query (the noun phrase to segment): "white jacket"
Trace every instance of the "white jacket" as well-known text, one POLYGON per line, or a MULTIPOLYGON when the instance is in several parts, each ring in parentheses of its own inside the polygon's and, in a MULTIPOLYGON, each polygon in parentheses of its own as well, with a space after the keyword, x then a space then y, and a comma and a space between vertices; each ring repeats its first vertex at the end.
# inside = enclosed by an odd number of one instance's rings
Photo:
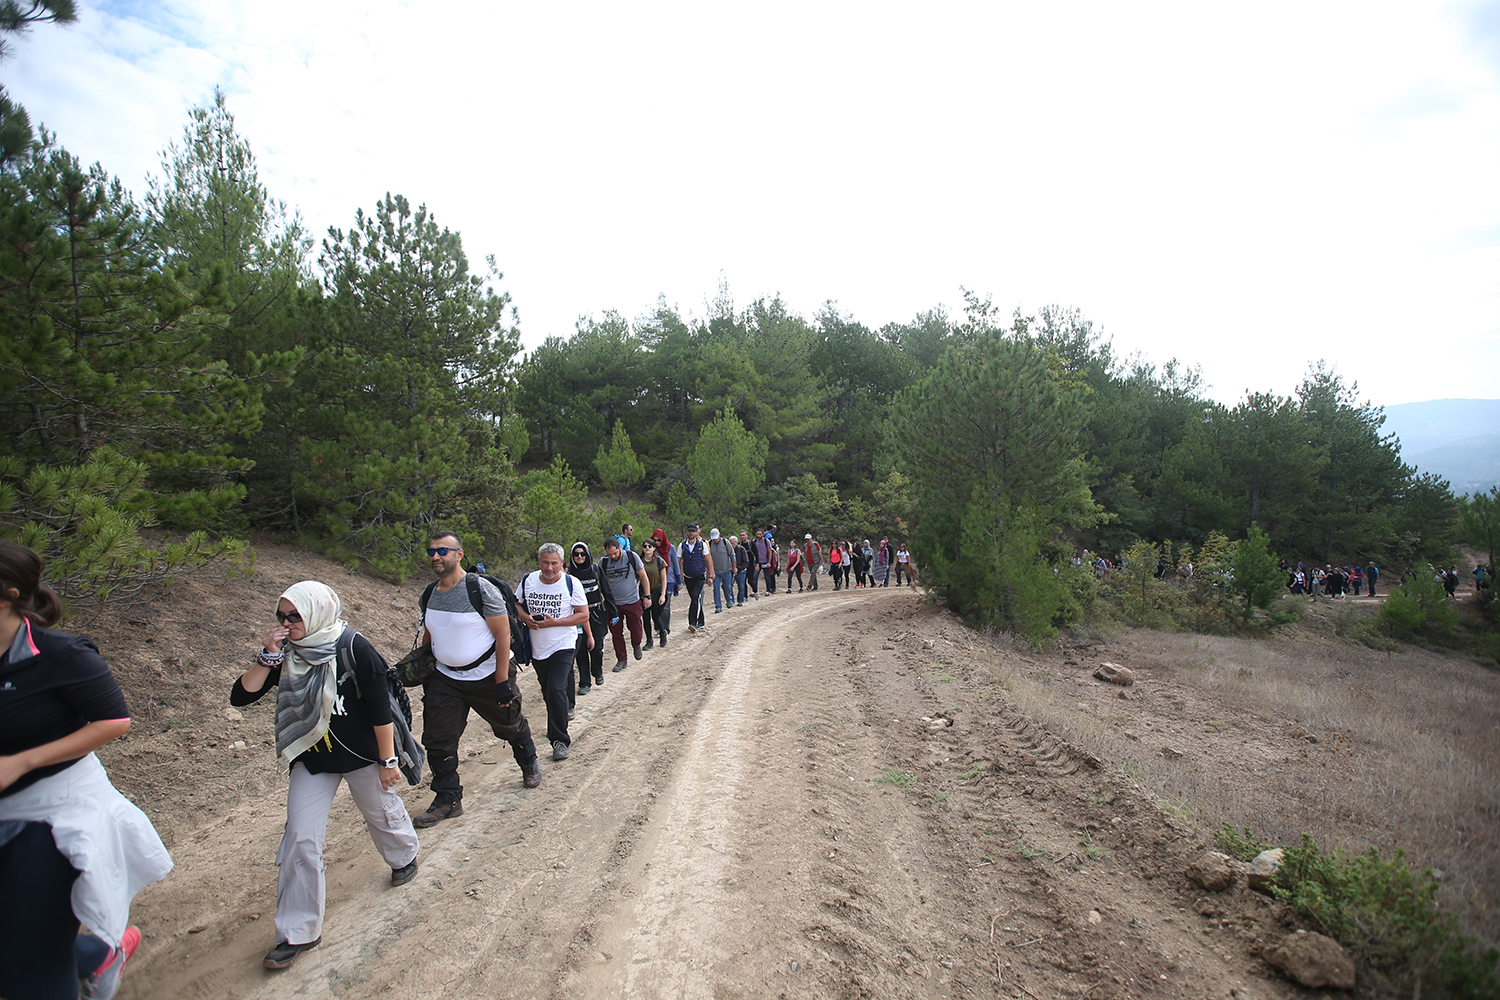
POLYGON ((73 765, 0 800, 0 819, 49 823, 56 847, 81 874, 72 885, 71 902, 74 915, 105 943, 117 948, 128 925, 130 904, 141 888, 165 878, 174 864, 148 817, 114 788, 98 758, 92 752, 73 765))

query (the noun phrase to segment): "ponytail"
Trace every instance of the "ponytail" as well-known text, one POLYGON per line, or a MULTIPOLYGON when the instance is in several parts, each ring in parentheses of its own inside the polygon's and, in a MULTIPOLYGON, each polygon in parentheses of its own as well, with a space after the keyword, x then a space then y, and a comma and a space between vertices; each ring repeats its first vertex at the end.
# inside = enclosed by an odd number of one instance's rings
POLYGON ((44 562, 41 556, 25 546, 12 541, 0 541, 0 600, 9 600, 16 611, 33 624, 51 628, 62 619, 62 604, 55 592, 40 583, 44 562))

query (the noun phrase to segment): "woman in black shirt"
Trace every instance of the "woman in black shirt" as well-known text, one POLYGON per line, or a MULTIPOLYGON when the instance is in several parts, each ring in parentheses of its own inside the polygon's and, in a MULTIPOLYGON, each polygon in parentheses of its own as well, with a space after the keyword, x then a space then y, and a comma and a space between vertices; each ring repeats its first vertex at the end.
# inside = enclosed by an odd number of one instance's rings
POLYGON ((417 837, 402 799, 392 789, 400 778, 384 663, 363 635, 355 634, 349 648, 351 662, 340 663, 336 647, 346 628, 338 595, 324 584, 305 580, 282 593, 276 614, 279 623, 266 633, 255 664, 243 673, 231 689, 231 705, 248 705, 276 686, 276 746, 279 757, 290 765, 286 828, 276 857, 279 873, 275 927, 278 941, 262 962, 267 968, 282 969, 320 942, 325 906, 323 848, 329 807, 341 781, 346 781, 376 846, 392 870, 392 886, 406 885, 416 874, 417 837))
POLYGON ((111 997, 124 965, 142 939, 138 928, 128 927, 129 905, 139 889, 166 876, 173 864, 148 818, 113 787, 93 751, 129 731, 130 717, 121 689, 91 640, 52 629, 62 615, 57 595, 40 583, 44 561, 32 550, 7 540, 0 543, 0 995, 13 998, 111 997), (78 935, 81 921, 93 934, 78 935))

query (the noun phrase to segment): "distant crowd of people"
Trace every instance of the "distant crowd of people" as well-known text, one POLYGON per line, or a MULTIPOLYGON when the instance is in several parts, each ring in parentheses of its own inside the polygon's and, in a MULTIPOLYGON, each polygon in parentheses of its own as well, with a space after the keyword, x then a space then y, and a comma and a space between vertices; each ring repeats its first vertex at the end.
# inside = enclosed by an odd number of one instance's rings
MULTIPOLYGON (((1293 564, 1281 558, 1278 568, 1286 574, 1285 583, 1288 594, 1316 600, 1320 594, 1330 600, 1343 600, 1350 596, 1378 597, 1381 570, 1373 559, 1363 564, 1314 566, 1309 569, 1302 561, 1293 564)), ((1074 566, 1089 566, 1100 580, 1113 573, 1123 565, 1123 557, 1109 558, 1085 549, 1074 552, 1071 561, 1074 566)), ((1456 599, 1463 580, 1455 563, 1447 569, 1429 564, 1427 571, 1444 589, 1449 599, 1456 599)), ((1186 561, 1173 568, 1164 557, 1158 557, 1153 575, 1159 580, 1174 575, 1181 580, 1192 580, 1196 570, 1192 561, 1186 561)), ((1476 595, 1488 593, 1495 573, 1489 565, 1477 564, 1472 571, 1476 595)), ((1409 567, 1400 576, 1401 585, 1416 576, 1417 571, 1409 567)))

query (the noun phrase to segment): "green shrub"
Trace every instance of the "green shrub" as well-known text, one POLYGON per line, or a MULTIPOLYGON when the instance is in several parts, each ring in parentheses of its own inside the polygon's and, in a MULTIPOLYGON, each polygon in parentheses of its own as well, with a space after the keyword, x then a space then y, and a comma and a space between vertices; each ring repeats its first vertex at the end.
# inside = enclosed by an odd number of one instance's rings
POLYGON ((1326 856, 1306 833, 1298 846, 1286 849, 1274 893, 1279 898, 1399 989, 1428 997, 1500 997, 1500 950, 1490 948, 1480 953, 1474 941, 1460 931, 1456 915, 1439 912, 1435 900, 1439 885, 1430 867, 1413 873, 1400 849, 1387 861, 1373 847, 1363 854, 1347 857, 1338 852, 1326 856))
POLYGON ((1420 570, 1398 587, 1391 590, 1381 607, 1380 622, 1387 635, 1397 639, 1422 638, 1441 640, 1449 638, 1458 622, 1458 612, 1448 599, 1443 587, 1428 571, 1420 570))
POLYGON ((1248 827, 1243 828, 1243 836, 1228 824, 1224 824, 1222 828, 1213 834, 1213 839, 1223 852, 1242 861, 1250 861, 1264 851, 1276 845, 1261 842, 1248 827))

